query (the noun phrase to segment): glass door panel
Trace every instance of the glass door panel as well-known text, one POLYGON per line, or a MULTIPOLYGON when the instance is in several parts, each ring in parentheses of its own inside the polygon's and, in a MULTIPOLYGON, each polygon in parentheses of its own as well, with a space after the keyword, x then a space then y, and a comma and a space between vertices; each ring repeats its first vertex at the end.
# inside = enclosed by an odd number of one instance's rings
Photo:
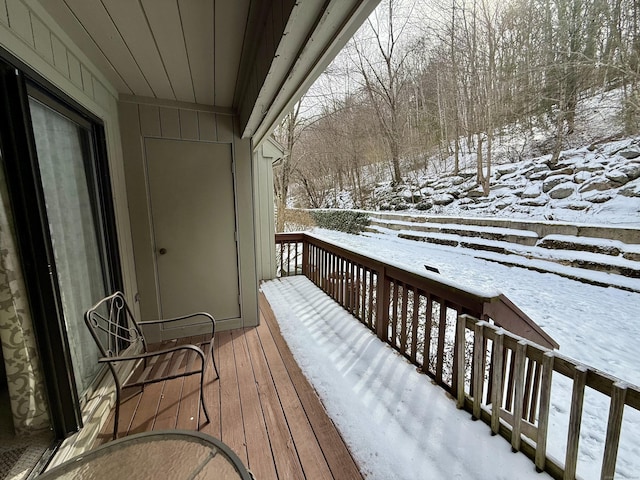
POLYGON ((97 232, 99 220, 95 218, 91 200, 95 185, 91 171, 87 167, 92 161, 88 142, 90 131, 53 109, 33 98, 29 98, 29 103, 38 160, 55 260, 55 266, 72 360, 77 390, 80 395, 90 386, 100 369, 97 360, 99 352, 83 320, 83 312, 106 295, 105 277, 103 268, 101 244, 97 232))

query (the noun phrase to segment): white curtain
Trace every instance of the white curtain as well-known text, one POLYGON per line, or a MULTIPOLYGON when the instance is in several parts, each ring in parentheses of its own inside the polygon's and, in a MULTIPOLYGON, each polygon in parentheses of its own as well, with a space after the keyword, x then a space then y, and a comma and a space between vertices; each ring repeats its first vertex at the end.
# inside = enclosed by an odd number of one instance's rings
POLYGON ((106 294, 95 220, 92 211, 89 192, 94 190, 93 183, 85 168, 85 156, 89 154, 82 147, 82 131, 77 124, 34 99, 29 100, 38 158, 55 258, 55 262, 62 298, 65 321, 78 393, 82 394, 94 379, 99 369, 97 361, 99 352, 83 320, 83 313, 106 294))
POLYGON ((50 427, 50 422, 46 398, 46 394, 26 292, 18 254, 17 246, 4 175, 4 170, 0 164, 0 338, 13 420, 15 433, 21 435, 39 432, 50 427))

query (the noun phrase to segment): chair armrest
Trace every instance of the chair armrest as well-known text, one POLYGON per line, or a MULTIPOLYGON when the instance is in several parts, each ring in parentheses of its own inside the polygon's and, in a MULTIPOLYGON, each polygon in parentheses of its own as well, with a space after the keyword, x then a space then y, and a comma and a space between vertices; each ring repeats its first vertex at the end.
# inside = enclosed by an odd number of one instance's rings
POLYGON ((195 351, 199 355, 204 356, 204 352, 198 347, 194 345, 180 345, 169 348, 152 352, 143 353, 139 354, 122 356, 106 357, 99 358, 98 362, 102 363, 127 361, 143 359, 152 357, 168 353, 181 350, 191 350, 195 351))
POLYGON ((210 320, 212 327, 212 335, 216 334, 215 333, 215 321, 214 317, 210 314, 205 312, 198 312, 186 315, 172 318, 142 321, 136 322, 141 326, 147 325, 162 324, 193 318, 200 316, 202 316, 210 320))

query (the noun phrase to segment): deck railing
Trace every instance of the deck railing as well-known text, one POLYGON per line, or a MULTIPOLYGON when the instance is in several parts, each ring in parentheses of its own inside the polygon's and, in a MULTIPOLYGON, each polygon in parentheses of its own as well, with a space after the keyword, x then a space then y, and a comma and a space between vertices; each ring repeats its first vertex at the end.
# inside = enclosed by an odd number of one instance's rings
MULTIPOLYGON (((624 410, 626 405, 635 410, 640 410, 640 389, 604 372, 584 365, 555 351, 547 349, 502 329, 468 315, 460 315, 457 325, 456 341, 472 347, 457 350, 459 357, 456 365, 462 365, 457 375, 458 380, 457 397, 458 407, 471 411, 474 418, 481 418, 490 425, 493 434, 500 434, 510 441, 514 451, 521 451, 533 459, 538 471, 546 471, 556 478, 576 478, 582 415, 587 387, 609 398, 609 408, 600 478, 606 480, 614 478, 624 410), (563 463, 558 459, 551 459, 547 453, 547 445, 553 372, 569 379, 572 385, 568 428, 566 432, 566 449, 563 463), (535 396, 529 393, 531 376, 540 378, 535 396), (461 379, 470 377, 474 379, 465 385, 461 379)), ((553 435, 558 436, 562 432, 554 431, 553 435)))
POLYGON ((490 425, 493 433, 502 435, 510 441, 515 452, 520 450, 534 460, 537 469, 546 471, 556 478, 575 478, 582 408, 586 386, 611 397, 611 402, 601 479, 613 479, 624 404, 640 410, 640 391, 609 375, 586 367, 553 351, 559 345, 504 295, 488 296, 462 288, 428 273, 422 275, 346 249, 303 233, 275 235, 279 276, 303 274, 385 341, 457 398, 459 407, 469 410, 475 419, 482 419, 490 425), (546 454, 552 375, 554 371, 574 381, 565 460, 563 464, 546 454))
MULTIPOLYGON (((557 343, 503 295, 488 296, 448 283, 434 274, 422 275, 346 249, 304 233, 276 234, 277 270, 281 276, 303 274, 378 335, 380 339, 388 343, 454 395, 457 387, 455 327, 457 316, 466 314, 492 322, 524 337, 550 348, 557 348, 557 343)), ((535 377, 530 380, 532 385, 540 380, 535 377)))

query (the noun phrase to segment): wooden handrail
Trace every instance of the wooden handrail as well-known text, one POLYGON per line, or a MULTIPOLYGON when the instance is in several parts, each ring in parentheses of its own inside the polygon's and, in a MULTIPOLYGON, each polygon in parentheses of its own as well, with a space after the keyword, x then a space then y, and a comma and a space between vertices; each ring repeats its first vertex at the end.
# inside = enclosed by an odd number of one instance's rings
POLYGON ((535 343, 554 349, 559 348, 559 344, 508 298, 503 293, 492 299, 484 305, 484 314, 494 320, 499 319, 498 323, 505 329, 514 333, 535 343))
MULTIPOLYGON (((298 261, 298 271, 283 261, 288 257, 282 253, 287 252, 286 245, 302 244, 303 248, 299 250, 302 255, 305 245, 322 249, 330 254, 377 273, 382 273, 393 280, 448 301, 467 310, 472 311, 480 318, 491 318, 494 322, 523 337, 550 348, 558 348, 558 344, 531 319, 503 294, 488 295, 484 293, 463 288, 436 276, 414 272, 362 254, 320 239, 305 233, 276 233, 276 244, 280 249, 278 268, 282 275, 301 274, 305 266, 313 266, 307 253, 298 261)), ((293 258, 289 253, 289 259, 293 258)))

